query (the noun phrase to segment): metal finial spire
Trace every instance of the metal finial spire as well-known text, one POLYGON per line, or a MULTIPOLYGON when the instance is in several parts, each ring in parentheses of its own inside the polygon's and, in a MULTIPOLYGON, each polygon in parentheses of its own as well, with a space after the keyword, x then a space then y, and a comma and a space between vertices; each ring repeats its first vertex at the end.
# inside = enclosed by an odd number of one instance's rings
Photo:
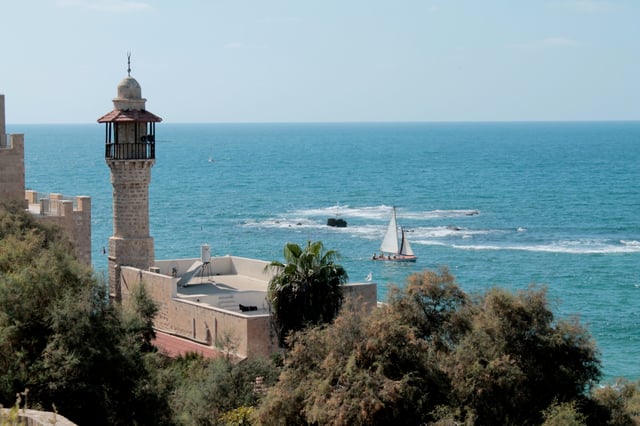
POLYGON ((127 67, 128 76, 130 77, 131 68, 130 67, 130 62, 131 52, 129 51, 128 53, 127 51, 128 68, 127 67))

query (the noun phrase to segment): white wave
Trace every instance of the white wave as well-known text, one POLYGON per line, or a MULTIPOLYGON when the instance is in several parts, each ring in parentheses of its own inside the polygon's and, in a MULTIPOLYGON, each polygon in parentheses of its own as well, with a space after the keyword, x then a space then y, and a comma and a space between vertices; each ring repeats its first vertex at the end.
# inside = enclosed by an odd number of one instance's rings
POLYGON ((292 214, 308 217, 330 217, 334 216, 341 217, 349 217, 371 219, 388 219, 391 212, 392 207, 383 205, 370 207, 362 207, 358 208, 347 205, 338 205, 309 209, 296 210, 292 214))
POLYGON ((451 247, 464 250, 475 250, 480 251, 484 250, 503 251, 507 250, 518 251, 524 251, 554 253, 577 254, 619 254, 640 252, 640 245, 636 246, 610 244, 593 240, 584 240, 580 241, 560 241, 547 244, 523 245, 494 245, 490 244, 482 245, 461 245, 453 244, 451 247))
MULTIPOLYGON (((440 226, 435 227, 426 227, 404 228, 407 232, 407 236, 412 243, 430 245, 441 240, 445 240, 453 238, 471 238, 477 235, 484 235, 501 231, 485 230, 473 230, 465 228, 440 226)), ((378 224, 380 225, 364 225, 350 226, 340 229, 347 230, 352 235, 368 239, 381 240, 386 230, 386 225, 378 224)))
POLYGON ((475 230, 467 228, 455 226, 440 226, 436 227, 424 227, 408 228, 410 241, 437 238, 448 238, 452 237, 459 238, 470 238, 477 235, 484 235, 501 231, 489 230, 475 230))
MULTIPOLYGON (((335 232, 346 233, 352 236, 369 240, 380 240, 386 230, 386 222, 375 224, 349 224, 343 228, 331 227, 327 226, 325 217, 317 218, 304 217, 298 210, 295 216, 289 217, 282 216, 258 221, 254 220, 246 220, 240 223, 241 227, 261 229, 280 229, 291 228, 308 229, 324 232, 335 232)), ((454 238, 468 239, 478 235, 484 235, 504 231, 492 230, 477 230, 450 225, 448 226, 422 227, 415 227, 405 228, 408 233, 408 237, 412 243, 429 245, 433 244, 433 240, 454 238)))
POLYGON ((449 247, 452 245, 448 243, 441 240, 411 240, 412 247, 413 246, 419 245, 434 246, 440 246, 449 247))
POLYGON ((340 227, 331 227, 326 224, 326 219, 316 220, 301 218, 271 218, 260 221, 246 220, 238 225, 245 228, 266 229, 276 229, 309 230, 320 233, 335 233, 346 234, 355 238, 361 238, 367 240, 377 240, 381 239, 384 232, 384 227, 377 225, 367 225, 340 227))
MULTIPOLYGON (((463 210, 459 209, 452 210, 436 210, 420 212, 409 212, 402 217, 413 219, 431 219, 450 218, 454 218, 471 216, 475 216, 480 214, 479 210, 472 209, 467 209, 463 210)), ((397 214, 400 216, 400 213, 397 214)))
MULTIPOLYGON (((490 229, 473 229, 450 225, 451 226, 419 227, 408 228, 408 237, 413 245, 438 246, 446 246, 461 250, 486 251, 521 251, 574 254, 591 254, 640 253, 640 241, 632 240, 620 240, 617 244, 604 240, 591 239, 554 241, 546 243, 532 244, 521 244, 488 242, 483 244, 473 244, 472 242, 477 236, 506 235, 514 231, 490 229)), ((262 229, 302 229, 325 233, 339 233, 366 240, 380 240, 384 234, 386 227, 385 223, 357 225, 349 225, 345 228, 327 227, 325 217, 314 219, 309 217, 298 210, 294 216, 269 218, 261 221, 248 220, 239 225, 243 227, 262 229)), ((352 213, 356 211, 360 212, 367 211, 374 214, 383 208, 352 209, 352 213)), ((524 232, 518 228, 515 232, 524 232)))
POLYGON ((321 226, 317 222, 304 218, 271 218, 260 221, 246 220, 240 226, 252 228, 289 228, 293 227, 306 228, 313 228, 321 226))
MULTIPOLYGON (((357 218, 379 220, 388 220, 391 214, 392 206, 387 205, 356 207, 345 205, 337 204, 332 206, 308 209, 295 210, 292 214, 307 217, 319 217, 336 216, 346 218, 350 217, 357 218)), ((400 207, 397 210, 398 220, 402 222, 402 219, 415 220, 450 218, 473 216, 480 214, 480 211, 475 209, 436 210, 426 211, 407 211, 400 207)))

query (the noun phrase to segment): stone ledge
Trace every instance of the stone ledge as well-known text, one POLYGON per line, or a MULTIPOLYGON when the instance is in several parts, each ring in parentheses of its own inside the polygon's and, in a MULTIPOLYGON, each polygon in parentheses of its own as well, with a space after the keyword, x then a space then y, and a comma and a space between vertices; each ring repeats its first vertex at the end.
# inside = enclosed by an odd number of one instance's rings
MULTIPOLYGON (((17 413, 18 420, 17 424, 29 426, 46 426, 50 425, 65 426, 75 426, 77 425, 60 415, 52 412, 48 412, 29 409, 19 409, 17 413)), ((12 410, 3 408, 1 409, 2 416, 6 416, 10 415, 12 410)))

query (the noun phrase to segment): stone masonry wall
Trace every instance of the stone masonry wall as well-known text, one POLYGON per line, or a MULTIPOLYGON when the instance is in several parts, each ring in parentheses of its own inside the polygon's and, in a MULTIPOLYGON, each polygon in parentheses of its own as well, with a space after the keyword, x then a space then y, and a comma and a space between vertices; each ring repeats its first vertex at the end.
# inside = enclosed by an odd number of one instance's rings
POLYGON ((6 133, 5 112, 5 98, 4 94, 0 94, 0 135, 4 135, 6 133))
POLYGON ((52 194, 41 203, 36 191, 25 191, 24 134, 5 135, 6 128, 5 121, 4 95, 0 95, 0 201, 20 201, 33 214, 35 219, 45 223, 54 224, 62 228, 73 244, 79 260, 88 266, 91 266, 91 202, 90 197, 82 196, 76 198, 76 209, 72 200, 65 200, 61 194, 52 194))
POLYGON ((362 308, 365 312, 369 312, 377 307, 377 285, 374 283, 354 283, 343 286, 343 291, 345 302, 350 301, 353 303, 355 308, 362 308))
POLYGON ((0 137, 6 137, 6 145, 0 146, 0 200, 9 201, 9 200, 20 201, 24 201, 25 191, 25 177, 24 154, 24 134, 5 135, 3 132, 0 137))
POLYGON ((122 266, 132 266, 147 271, 154 261, 154 242, 149 231, 149 186, 151 179, 151 169, 154 164, 155 160, 108 160, 107 163, 111 171, 111 181, 113 188, 113 222, 114 234, 109 240, 109 265, 108 269, 110 293, 115 300, 120 300, 123 283, 120 281, 121 275, 119 271, 122 266))
POLYGON ((91 199, 87 196, 79 196, 75 198, 76 206, 72 200, 64 199, 62 194, 49 193, 49 198, 38 200, 38 195, 36 191, 26 190, 23 196, 26 200, 29 206, 29 210, 34 214, 34 218, 43 223, 52 224, 61 228, 67 235, 74 246, 77 258, 87 266, 91 266, 91 199))
POLYGON ((114 236, 126 238, 144 238, 149 237, 149 186, 151 179, 151 168, 154 164, 154 160, 142 160, 138 161, 128 160, 107 161, 111 171, 111 182, 113 186, 113 196, 114 236))
POLYGON ((226 341, 230 346, 221 349, 229 350, 240 357, 246 357, 252 355, 262 355, 266 356, 277 350, 277 345, 275 340, 271 338, 269 330, 269 315, 250 316, 212 308, 188 301, 175 298, 175 290, 177 279, 151 272, 138 270, 134 268, 121 267, 122 299, 123 304, 128 303, 131 291, 143 282, 149 294, 158 305, 159 310, 153 325, 159 330, 195 341, 213 347, 222 347, 226 341))
MULTIPOLYGON (((176 298, 178 278, 129 267, 122 267, 120 271, 121 278, 123 304, 128 303, 131 291, 143 282, 149 294, 158 305, 158 312, 154 320, 154 326, 159 330, 218 348, 224 341, 230 343, 235 354, 241 357, 256 355, 268 356, 278 350, 276 337, 270 332, 270 315, 250 315, 213 308, 188 300, 176 298)), ((369 311, 377 307, 377 287, 375 283, 346 284, 343 288, 346 300, 354 301, 356 307, 369 311)), ((234 262, 247 260, 234 258, 234 262)))

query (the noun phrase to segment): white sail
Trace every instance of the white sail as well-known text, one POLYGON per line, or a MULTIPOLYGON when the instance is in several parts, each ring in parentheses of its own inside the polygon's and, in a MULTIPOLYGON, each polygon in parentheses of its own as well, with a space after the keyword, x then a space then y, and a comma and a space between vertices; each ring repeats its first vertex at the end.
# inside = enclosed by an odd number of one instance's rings
POLYGON ((396 212, 394 206, 391 218, 389 223, 383 240, 380 247, 381 251, 389 253, 398 253, 398 240, 396 218, 396 212))
POLYGON ((379 260, 399 262, 415 262, 417 259, 407 238, 404 228, 400 228, 401 240, 399 245, 397 220, 395 206, 392 211, 392 215, 382 242, 380 248, 381 251, 387 255, 383 254, 377 256, 374 252, 373 260, 379 260))
POLYGON ((405 232, 403 228, 402 233, 402 244, 400 254, 410 256, 414 256, 414 253, 412 249, 408 239, 405 236, 405 232))

